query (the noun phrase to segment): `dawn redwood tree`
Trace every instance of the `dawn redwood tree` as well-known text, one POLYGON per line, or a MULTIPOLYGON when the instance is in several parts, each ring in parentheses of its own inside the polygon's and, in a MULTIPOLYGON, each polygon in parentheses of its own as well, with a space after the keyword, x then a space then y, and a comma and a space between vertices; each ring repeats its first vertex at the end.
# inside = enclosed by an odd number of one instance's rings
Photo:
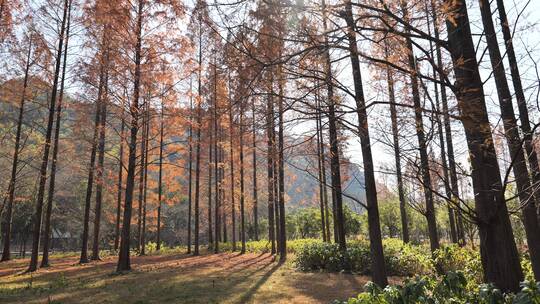
MULTIPOLYGON (((425 206, 424 215, 427 221, 431 251, 433 252, 440 247, 437 227, 433 193, 431 189, 432 181, 429 164, 429 160, 427 148, 427 139, 425 133, 423 119, 423 107, 420 98, 420 93, 418 85, 418 64, 415 57, 412 41, 410 37, 410 31, 407 27, 405 31, 408 35, 405 40, 407 50, 408 64, 411 84, 412 98, 414 107, 416 132, 418 143, 418 148, 420 156, 420 167, 422 183, 425 201, 425 206)), ((409 20, 407 4, 402 1, 401 6, 403 11, 404 19, 409 20)))
MULTIPOLYGON (((396 175, 400 210, 400 215, 402 231, 402 239, 405 243, 409 243, 409 225, 407 212, 406 208, 407 204, 405 196, 403 177, 401 167, 401 150, 399 140, 399 135, 396 102, 393 70, 387 66, 386 69, 386 79, 388 88, 388 92, 390 113, 392 133, 396 171, 396 175)), ((385 56, 388 60, 388 48, 385 44, 385 56)))
POLYGON ((37 270, 42 216, 45 188, 49 158, 54 117, 56 110, 56 102, 58 90, 58 85, 60 74, 60 70, 65 39, 65 35, 69 5, 69 0, 64 0, 60 31, 58 37, 58 44, 55 67, 53 78, 53 82, 47 123, 42 158, 39 173, 39 186, 36 201, 36 208, 32 219, 33 227, 33 232, 32 251, 28 271, 33 272, 37 270))
POLYGON ((17 183, 17 176, 19 161, 19 156, 21 148, 21 140, 25 107, 27 99, 27 92, 31 70, 31 68, 43 59, 44 51, 43 37, 37 33, 32 23, 27 28, 23 41, 17 45, 20 49, 21 59, 16 61, 20 61, 24 72, 23 83, 20 98, 15 140, 10 180, 8 186, 8 190, 6 206, 2 222, 3 251, 0 261, 7 261, 11 259, 11 252, 12 222, 13 207, 15 196, 15 190, 17 183))
MULTIPOLYGON (((438 73, 440 84, 440 89, 443 117, 446 145, 446 150, 448 158, 448 167, 450 180, 451 194, 451 198, 458 207, 455 211, 456 217, 456 223, 458 243, 462 246, 466 244, 464 233, 463 218, 460 206, 460 198, 456 165, 452 132, 446 87, 443 82, 445 75, 438 73)), ((434 0, 430 1, 433 25, 433 31, 435 39, 439 39, 440 34, 439 25, 439 18, 437 12, 439 8, 436 5, 434 0)), ((435 49, 437 62, 437 66, 442 67, 443 64, 441 48, 440 44, 435 44, 435 49)))
POLYGON ((117 197, 116 216, 115 227, 114 250, 116 251, 118 250, 120 239, 120 229, 121 219, 122 199, 123 181, 124 161, 124 148, 125 126, 125 112, 124 105, 121 105, 121 128, 119 142, 120 140, 119 156, 117 189, 117 197))
POLYGON ((62 105, 64 96, 64 87, 65 83, 68 48, 71 19, 71 11, 72 1, 70 0, 68 10, 65 42, 62 67, 60 89, 56 112, 55 130, 53 146, 52 158, 51 162, 49 186, 48 190, 47 203, 44 220, 44 226, 42 240, 43 249, 41 267, 49 267, 49 250, 50 244, 51 222, 52 207, 53 203, 55 187, 59 141, 61 122, 62 105))
POLYGON ((94 123, 94 130, 91 145, 90 160, 88 168, 88 173, 84 212, 83 225, 82 243, 80 259, 81 264, 89 262, 88 255, 88 249, 90 217, 91 201, 94 180, 96 155, 101 117, 103 108, 102 104, 103 102, 103 92, 105 84, 104 84, 106 76, 104 71, 105 67, 102 62, 100 65, 98 89, 94 123))
MULTIPOLYGON (((540 187, 540 167, 538 161, 538 151, 536 151, 532 143, 533 133, 531 129, 531 125, 527 103, 524 92, 513 43, 509 22, 503 0, 497 0, 497 10, 499 14, 500 23, 502 28, 503 37, 505 44, 506 53, 509 63, 513 86, 516 97, 523 136, 525 149, 532 176, 532 180, 535 187, 540 187)), ((537 197, 537 204, 540 203, 537 197)), ((539 281, 539 277, 535 278, 539 281)))
POLYGON ((345 4, 344 18, 347 24, 347 33, 349 53, 352 69, 354 83, 356 108, 359 123, 358 132, 360 138, 364 171, 366 200, 366 204, 368 215, 368 223, 371 259, 371 270, 374 283, 382 287, 388 285, 383 249, 377 197, 377 193, 370 139, 368 119, 361 74, 356 35, 351 2, 348 0, 345 4))
POLYGON ((143 21, 143 11, 146 0, 139 0, 137 4, 136 25, 135 34, 136 40, 135 51, 135 70, 133 82, 133 100, 129 106, 131 119, 130 126, 130 136, 128 148, 128 170, 126 180, 126 187, 121 241, 118 261, 117 266, 117 272, 131 270, 130 259, 130 231, 132 211, 133 193, 135 180, 136 158, 137 135, 139 128, 139 117, 140 107, 139 102, 140 94, 141 72, 142 33, 143 21))
POLYGON ((253 188, 253 208, 254 230, 255 241, 259 241, 259 236, 258 205, 258 196, 257 173, 257 135, 256 126, 257 128, 256 119, 256 100, 254 97, 252 100, 252 140, 253 138, 252 145, 252 168, 253 180, 252 184, 253 188))
POLYGON ((456 81, 456 93, 470 156, 477 222, 480 240, 480 252, 485 282, 493 283, 503 291, 518 291, 520 282, 524 279, 506 205, 503 188, 487 111, 482 81, 479 72, 466 4, 464 0, 453 1, 445 0, 447 6, 446 17, 446 24, 448 35, 448 48, 451 55, 456 81))
MULTIPOLYGON (((526 234, 528 247, 534 274, 536 279, 540 279, 540 228, 538 222, 537 208, 538 196, 531 186, 530 175, 527 166, 526 159, 522 145, 523 142, 519 133, 519 128, 516 120, 512 103, 512 97, 507 80, 503 60, 500 52, 495 29, 492 18, 491 11, 491 7, 489 1, 483 0, 479 0, 483 24, 492 67, 498 94, 501 114, 505 135, 513 164, 513 171, 518 192, 518 196, 522 207, 523 222, 526 234)), ((507 182, 506 176, 504 182, 507 182)))
POLYGON ((334 219, 335 233, 335 240, 338 244, 341 251, 346 251, 345 226, 343 208, 342 187, 341 180, 340 157, 338 133, 337 127, 336 104, 334 93, 333 75, 329 48, 327 18, 327 8, 324 0, 322 1, 323 21, 323 32, 325 69, 324 73, 325 79, 325 84, 327 88, 327 99, 326 103, 329 129, 328 133, 330 148, 330 162, 331 176, 332 196, 335 201, 334 219))

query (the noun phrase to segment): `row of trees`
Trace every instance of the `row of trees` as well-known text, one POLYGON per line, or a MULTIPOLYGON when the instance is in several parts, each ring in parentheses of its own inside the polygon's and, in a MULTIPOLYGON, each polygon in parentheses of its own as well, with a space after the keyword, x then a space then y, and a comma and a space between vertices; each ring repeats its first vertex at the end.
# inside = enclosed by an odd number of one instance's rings
POLYGON ((393 155, 393 167, 380 166, 382 173, 392 175, 399 200, 402 240, 410 241, 408 207, 423 215, 432 252, 441 246, 437 208, 444 208, 448 218, 451 242, 466 246, 466 227, 477 227, 485 280, 506 291, 517 290, 523 274, 509 214, 519 210, 536 279, 540 279, 540 238, 538 209, 540 170, 534 144, 536 125, 529 109, 513 43, 512 29, 502 0, 493 4, 483 0, 477 3, 483 38, 474 37, 466 1, 353 1, 291 3, 287 1, 212 3, 197 1, 190 10, 179 1, 93 1, 84 3, 68 0, 43 2, 43 10, 31 14, 33 3, 7 6, 10 26, 3 26, 8 62, 21 61, 23 69, 11 73, 24 78, 19 100, 11 170, 3 206, 3 260, 9 260, 13 210, 19 183, 25 104, 30 97, 30 79, 42 77, 47 93, 39 154, 38 177, 32 221, 33 239, 29 271, 36 271, 41 244, 42 266, 48 266, 57 162, 61 159, 62 110, 67 75, 74 75, 72 92, 86 102, 86 115, 94 117, 86 147, 89 151, 85 165, 84 196, 80 263, 89 262, 88 247, 92 235, 92 259, 99 259, 104 195, 113 191, 113 203, 114 247, 119 253, 117 271, 130 271, 130 248, 144 255, 150 216, 148 203, 154 202, 157 249, 161 247, 162 204, 178 202, 180 193, 187 194, 187 252, 198 256, 203 241, 217 254, 220 242, 227 242, 230 234, 234 250, 246 251, 248 225, 255 226, 253 238, 259 240, 259 216, 266 217, 272 254, 277 253, 283 261, 287 252, 287 167, 298 166, 318 182, 317 200, 323 241, 338 243, 341 250, 347 250, 345 204, 351 201, 366 209, 374 283, 387 286, 378 195, 375 141, 387 143, 393 155), (366 199, 350 195, 344 185, 348 177, 347 144, 359 139, 366 199), (481 73, 485 68, 493 78, 499 105, 494 116, 487 103, 481 73), (77 60, 66 60, 73 31, 82 42, 77 60), (505 147, 495 146, 496 135, 489 119, 501 120, 505 147), (505 50, 501 53, 492 8, 496 7, 505 50), (294 163, 294 152, 307 155, 307 165, 294 163), (483 47, 489 55, 489 69, 481 65, 483 47), (501 150, 509 152, 508 162, 501 167, 501 150), (508 83, 504 60, 508 61, 513 93, 508 83), (384 109, 380 124, 372 109, 384 109), (464 156, 455 141, 465 141, 464 156), (56 27, 45 27, 43 20, 55 21, 56 27), (510 211, 507 206, 516 199, 520 202, 510 211), (10 28, 20 27, 22 35, 10 28))

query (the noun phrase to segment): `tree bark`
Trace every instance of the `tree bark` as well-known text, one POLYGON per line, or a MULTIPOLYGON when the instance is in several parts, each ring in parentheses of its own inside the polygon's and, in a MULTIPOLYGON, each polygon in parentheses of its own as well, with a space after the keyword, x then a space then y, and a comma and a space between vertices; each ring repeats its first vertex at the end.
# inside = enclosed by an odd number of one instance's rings
POLYGON ((161 217, 162 195, 162 188, 163 166, 163 148, 164 142, 163 144, 164 130, 164 105, 162 101, 161 105, 160 126, 160 132, 159 155, 159 166, 158 189, 158 197, 157 220, 157 240, 156 249, 158 252, 161 248, 161 217))
POLYGON ((144 0, 139 0, 138 7, 136 37, 137 35, 137 42, 135 50, 135 64, 134 87, 133 101, 130 107, 131 120, 129 149, 128 160, 128 169, 126 183, 125 202, 122 229, 122 233, 117 270, 118 272, 131 270, 130 259, 130 231, 132 211, 133 194, 134 190, 136 162, 137 136, 139 125, 138 121, 140 108, 139 106, 140 90, 141 66, 142 38, 142 28, 144 0))
POLYGON ((518 192, 518 196, 522 207, 523 222, 526 234, 533 271, 536 279, 540 281, 540 228, 538 223, 538 219, 536 205, 538 201, 535 193, 531 191, 531 183, 518 126, 516 120, 512 103, 512 98, 506 77, 504 66, 500 52, 494 25, 491 15, 490 2, 485 0, 479 0, 482 18, 489 52, 499 99, 500 110, 507 142, 513 164, 513 171, 518 192))
POLYGON ((515 243, 503 192, 498 163, 486 107, 483 86, 479 73, 474 46, 470 30, 466 4, 463 0, 456 1, 444 0, 449 7, 446 25, 449 34, 448 45, 454 67, 456 82, 458 104, 461 114, 471 161, 473 185, 480 241, 480 251, 485 281, 493 283, 504 292, 519 290, 519 284, 523 278, 517 249, 515 243))
POLYGON ((96 111, 94 125, 94 132, 91 144, 90 163, 89 161, 87 184, 85 200, 85 207, 83 223, 83 229, 81 253, 79 263, 89 263, 88 254, 89 228, 90 217, 91 201, 93 188, 95 169, 95 163, 98 140, 100 122, 103 108, 102 104, 103 90, 105 78, 103 67, 100 72, 100 77, 98 89, 98 99, 96 102, 96 111))
POLYGON ((120 136, 119 165, 117 190, 118 188, 117 198, 116 221, 115 229, 114 250, 117 251, 119 246, 120 236, 121 209, 122 205, 122 192, 124 164, 123 158, 124 150, 124 137, 125 127, 124 108, 122 104, 121 132, 120 136))
POLYGON ((39 175, 39 187, 36 202, 36 209, 32 219, 33 226, 33 237, 31 258, 28 270, 29 273, 37 270, 41 225, 45 187, 47 176, 47 170, 50 150, 52 133, 57 95, 60 70, 64 40, 64 36, 66 28, 66 22, 69 5, 69 0, 65 0, 64 3, 63 14, 58 42, 58 48, 56 58, 55 69, 49 109, 44 148, 39 175))
POLYGON ((272 124, 273 116, 273 99, 271 95, 272 89, 272 81, 269 81, 269 90, 267 98, 266 114, 267 152, 267 170, 268 212, 268 216, 269 240, 271 244, 271 253, 273 256, 276 252, 275 236, 274 205, 274 171, 273 148, 272 124))
POLYGON ((255 99, 253 99, 252 106, 252 135, 253 139, 252 148, 252 155, 253 163, 252 161, 253 184, 253 209, 254 225, 254 229, 255 241, 259 241, 259 233, 258 210, 258 197, 257 174, 257 154, 256 150, 257 148, 256 143, 257 139, 256 128, 256 118, 255 103, 255 99))
POLYGON ((397 114, 394 85, 394 80, 392 70, 387 66, 386 73, 388 86, 388 90, 390 106, 390 111, 392 131, 394 149, 397 183, 400 206, 400 212, 402 231, 402 240, 406 243, 410 241, 408 217, 406 208, 407 204, 405 194, 401 166, 401 151, 399 141, 399 136, 397 114))
POLYGON ((99 130, 98 153, 98 161, 96 181, 96 196, 94 224, 93 245, 91 260, 100 260, 99 255, 99 237, 101 218, 102 200, 102 196, 104 180, 104 170, 105 144, 106 130, 107 104, 108 100, 108 58, 106 58, 106 65, 104 89, 103 93, 104 95, 101 102, 102 107, 101 112, 99 130))
POLYGON ((22 93, 19 108, 15 144, 10 181, 8 187, 8 196, 7 205, 2 224, 3 242, 4 240, 2 255, 0 262, 5 261, 9 261, 11 258, 11 254, 10 250, 12 222, 13 207, 17 173, 21 134, 24 114, 24 109, 26 98, 26 91, 28 86, 29 70, 31 65, 32 43, 32 37, 30 33, 30 37, 26 59, 22 93))
POLYGON ((326 33, 327 29, 327 21, 325 0, 322 1, 323 19, 324 40, 325 46, 324 54, 325 60, 325 80, 328 92, 328 114, 330 153, 331 180, 333 197, 335 204, 334 218, 335 234, 336 241, 339 245, 340 250, 345 251, 346 249, 346 244, 342 196, 342 191, 340 165, 340 161, 339 146, 337 130, 337 120, 335 112, 336 105, 334 98, 334 88, 332 82, 332 75, 331 60, 329 50, 328 38, 326 33))
POLYGON ((368 226, 370 243, 371 263, 371 272, 374 283, 382 287, 388 285, 383 249, 378 206, 377 193, 370 139, 368 119, 362 81, 356 36, 351 2, 348 0, 345 4, 345 13, 344 17, 347 24, 347 32, 355 93, 356 110, 358 117, 359 124, 358 131, 360 139, 364 169, 366 198, 368 215, 368 226))

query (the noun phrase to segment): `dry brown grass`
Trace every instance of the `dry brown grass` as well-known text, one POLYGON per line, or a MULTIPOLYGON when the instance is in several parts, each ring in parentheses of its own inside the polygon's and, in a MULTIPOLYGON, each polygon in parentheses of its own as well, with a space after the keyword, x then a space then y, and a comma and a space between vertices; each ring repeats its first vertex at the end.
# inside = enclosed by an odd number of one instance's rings
POLYGON ((240 254, 223 253, 215 255, 206 254, 198 257, 182 254, 173 254, 137 257, 132 258, 133 271, 126 274, 115 274, 116 258, 110 257, 85 265, 77 265, 77 257, 52 258, 52 267, 40 270, 32 275, 23 273, 29 263, 27 259, 20 259, 0 264, 0 303, 102 303, 328 303, 335 299, 345 299, 358 293, 369 279, 368 277, 348 274, 318 273, 307 273, 296 270, 290 263, 280 264, 267 254, 240 254))

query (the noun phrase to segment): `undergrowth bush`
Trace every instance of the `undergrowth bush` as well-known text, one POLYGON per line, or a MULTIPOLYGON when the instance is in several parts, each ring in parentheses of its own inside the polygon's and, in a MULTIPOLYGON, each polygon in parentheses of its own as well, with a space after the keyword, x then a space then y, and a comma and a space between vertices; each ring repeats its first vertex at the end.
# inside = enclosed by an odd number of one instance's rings
POLYGON ((466 276, 463 272, 450 272, 440 278, 433 276, 418 276, 412 279, 406 280, 402 286, 388 286, 383 289, 371 282, 365 285, 365 291, 354 298, 344 301, 334 301, 334 304, 410 304, 416 303, 437 304, 444 304, 448 303, 457 304, 466 304, 470 303, 481 304, 535 304, 540 303, 540 282, 536 283, 529 281, 524 281, 521 285, 521 291, 516 294, 503 294, 501 291, 490 284, 473 285, 467 281, 466 276))
MULTIPOLYGON (((298 268, 305 271, 314 270, 323 270, 333 272, 347 270, 357 273, 366 274, 370 274, 371 255, 368 242, 361 240, 359 241, 353 241, 348 243, 346 252, 340 251, 337 244, 323 243, 308 243, 300 250, 296 252, 296 257, 295 261, 298 268)), ((416 274, 429 274, 434 272, 434 268, 430 256, 426 256, 422 247, 406 244, 401 241, 394 239, 388 239, 383 242, 387 271, 389 275, 404 276, 410 276, 416 274)))

